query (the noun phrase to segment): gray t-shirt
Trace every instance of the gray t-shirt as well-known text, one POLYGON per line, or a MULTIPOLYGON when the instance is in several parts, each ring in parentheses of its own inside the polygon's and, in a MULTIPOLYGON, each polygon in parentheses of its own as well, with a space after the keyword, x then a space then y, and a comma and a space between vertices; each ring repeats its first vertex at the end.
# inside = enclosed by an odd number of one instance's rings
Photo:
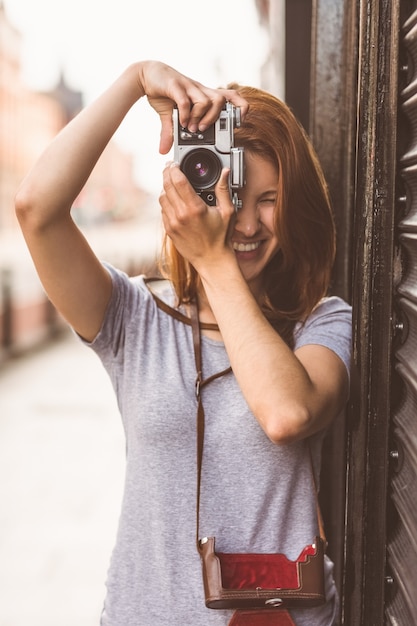
MULTIPOLYGON (((131 278, 107 265, 113 280, 113 293, 101 331, 91 345, 103 362, 115 389, 125 431, 127 452, 125 487, 116 543, 111 560, 101 626, 227 626, 233 612, 205 608, 200 558, 196 548, 196 424, 195 369, 191 328, 158 308, 142 277, 131 278)), ((200 536, 216 536, 216 550, 228 552, 283 552, 293 560, 318 533, 317 514, 309 458, 304 441, 278 446, 269 440, 250 411, 235 379, 232 372, 211 382, 202 390, 206 424, 201 492, 200 536)), ((322 301, 304 325, 296 328, 296 348, 311 343, 324 345, 339 355, 349 371, 351 323, 351 308, 339 298, 332 297, 322 301)), ((332 625, 337 611, 337 595, 332 576, 332 563, 326 558, 326 605, 316 608, 291 612, 297 626, 332 625)), ((203 376, 207 377, 230 365, 224 344, 202 335, 203 376)), ((322 432, 310 440, 315 467, 319 468, 322 432)), ((174 295, 168 282, 163 299, 174 305, 174 295)))

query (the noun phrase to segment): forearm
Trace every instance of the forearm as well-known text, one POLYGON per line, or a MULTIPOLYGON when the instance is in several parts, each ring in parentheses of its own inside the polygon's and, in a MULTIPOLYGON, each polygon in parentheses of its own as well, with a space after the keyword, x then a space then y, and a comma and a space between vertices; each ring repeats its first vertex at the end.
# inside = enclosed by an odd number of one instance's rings
POLYGON ((277 443, 294 439, 308 432, 313 404, 314 387, 304 367, 264 316, 238 268, 231 261, 226 268, 223 262, 217 269, 210 268, 210 272, 202 273, 202 282, 211 307, 220 329, 233 371, 249 406, 268 436, 277 443))
POLYGON ((17 197, 17 210, 23 212, 29 211, 33 220, 41 227, 60 218, 70 210, 72 204, 84 185, 101 154, 131 107, 144 94, 137 79, 137 67, 132 65, 95 101, 88 106, 60 132, 40 157, 21 185, 17 197))

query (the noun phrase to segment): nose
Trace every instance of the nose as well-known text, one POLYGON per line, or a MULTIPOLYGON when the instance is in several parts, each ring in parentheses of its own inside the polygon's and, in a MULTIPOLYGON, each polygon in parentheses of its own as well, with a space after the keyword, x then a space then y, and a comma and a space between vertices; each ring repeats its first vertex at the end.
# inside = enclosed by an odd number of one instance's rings
POLYGON ((247 238, 253 237, 257 233, 260 228, 260 217, 256 204, 249 202, 242 201, 242 207, 237 211, 235 225, 235 230, 247 238))

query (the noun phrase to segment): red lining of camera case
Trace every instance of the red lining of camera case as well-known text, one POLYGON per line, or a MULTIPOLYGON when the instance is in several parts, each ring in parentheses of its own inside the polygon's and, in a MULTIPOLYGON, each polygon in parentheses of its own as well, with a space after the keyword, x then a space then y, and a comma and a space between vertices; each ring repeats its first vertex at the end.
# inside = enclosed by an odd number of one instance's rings
POLYGON ((298 563, 307 561, 307 557, 315 554, 315 545, 308 545, 302 551, 296 561, 289 560, 284 554, 247 554, 217 553, 221 565, 223 588, 228 589, 296 589, 300 587, 298 563))

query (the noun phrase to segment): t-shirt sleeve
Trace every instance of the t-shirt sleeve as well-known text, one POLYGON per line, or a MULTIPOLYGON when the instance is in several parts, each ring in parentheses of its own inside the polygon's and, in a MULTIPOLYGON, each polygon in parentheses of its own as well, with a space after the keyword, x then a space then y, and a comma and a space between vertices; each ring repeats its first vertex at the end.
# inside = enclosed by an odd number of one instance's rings
POLYGON ((151 300, 150 293, 146 286, 143 275, 132 278, 122 271, 106 263, 102 263, 112 277, 112 293, 106 311, 100 331, 91 343, 83 342, 99 354, 110 354, 114 357, 123 353, 126 338, 125 336, 126 330, 129 326, 129 318, 135 317, 136 323, 139 323, 139 318, 144 319, 149 313, 148 309, 151 300))
POLYGON ((295 330, 295 342, 294 351, 306 345, 314 344, 323 346, 333 351, 344 363, 349 375, 350 369, 352 325, 352 311, 350 305, 340 298, 334 296, 325 299, 315 308, 304 324, 297 326, 295 330))

